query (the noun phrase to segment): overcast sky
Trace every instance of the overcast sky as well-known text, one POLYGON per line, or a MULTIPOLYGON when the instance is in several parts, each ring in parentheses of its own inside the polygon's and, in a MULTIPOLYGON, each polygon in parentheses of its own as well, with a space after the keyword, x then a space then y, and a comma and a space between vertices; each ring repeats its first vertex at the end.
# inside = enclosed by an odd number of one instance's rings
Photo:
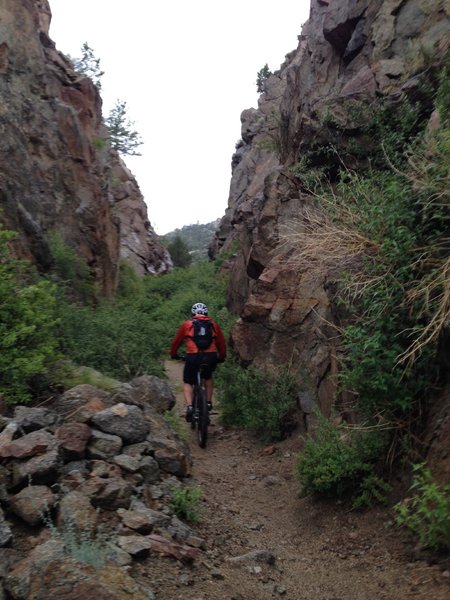
POLYGON ((53 16, 49 34, 59 50, 74 57, 80 57, 82 43, 87 42, 101 62, 100 66, 105 73, 102 79, 103 113, 106 117, 118 98, 126 102, 128 115, 144 141, 140 149, 142 157, 124 157, 126 164, 136 177, 147 205, 150 220, 158 235, 195 222, 208 223, 223 215, 227 204, 231 172, 231 158, 240 135, 240 114, 245 109, 257 106, 256 75, 266 62, 273 72, 280 67, 286 54, 297 47, 301 27, 309 15, 310 0, 229 0, 219 3, 212 0, 159 0, 49 0, 53 16))

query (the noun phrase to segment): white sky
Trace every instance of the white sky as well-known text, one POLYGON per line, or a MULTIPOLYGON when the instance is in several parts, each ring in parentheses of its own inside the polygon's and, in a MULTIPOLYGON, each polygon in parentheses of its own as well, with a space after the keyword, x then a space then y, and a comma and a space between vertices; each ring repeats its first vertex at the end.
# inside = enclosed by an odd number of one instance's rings
POLYGON ((105 74, 102 79, 103 113, 106 117, 118 98, 127 103, 127 114, 144 141, 140 149, 142 157, 124 157, 125 162, 137 179, 147 205, 150 221, 159 235, 195 222, 206 223, 223 216, 227 204, 231 174, 231 158, 240 135, 240 114, 245 109, 257 106, 256 75, 266 62, 273 72, 280 67, 286 54, 297 48, 301 27, 309 15, 310 0, 229 0, 220 3, 213 0, 86 0, 49 0, 53 16, 49 34, 59 50, 74 57, 81 57, 81 45, 87 41, 105 74))

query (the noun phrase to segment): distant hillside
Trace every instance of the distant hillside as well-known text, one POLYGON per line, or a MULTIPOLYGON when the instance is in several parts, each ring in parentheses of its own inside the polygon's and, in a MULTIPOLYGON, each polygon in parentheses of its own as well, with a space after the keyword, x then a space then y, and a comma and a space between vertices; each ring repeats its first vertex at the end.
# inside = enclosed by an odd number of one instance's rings
POLYGON ((187 225, 168 233, 161 237, 162 243, 167 246, 176 236, 180 236, 183 241, 186 245, 192 257, 192 262, 197 262, 203 260, 207 260, 208 256, 208 246, 212 239, 220 222, 220 219, 206 224, 201 224, 199 223, 187 225))

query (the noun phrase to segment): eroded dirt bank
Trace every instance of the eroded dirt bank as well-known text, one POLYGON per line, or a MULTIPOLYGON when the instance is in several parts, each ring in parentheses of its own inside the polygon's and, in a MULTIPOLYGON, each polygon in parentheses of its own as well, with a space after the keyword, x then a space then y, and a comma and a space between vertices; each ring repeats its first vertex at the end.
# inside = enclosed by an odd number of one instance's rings
MULTIPOLYGON (((450 597, 450 571, 443 563, 431 565, 423 560, 415 560, 413 547, 392 523, 392 513, 385 509, 375 509, 364 513, 350 512, 340 505, 313 502, 310 498, 298 498, 298 484, 294 476, 295 455, 301 449, 302 441, 298 433, 281 443, 267 449, 243 432, 222 429, 214 413, 207 450, 198 449, 193 434, 183 420, 183 400, 177 395, 176 411, 190 441, 193 458, 192 483, 201 487, 204 493, 202 522, 194 527, 207 544, 202 556, 190 566, 167 558, 153 559, 139 563, 134 576, 147 579, 158 600, 190 599, 195 600, 263 600, 277 598, 296 600, 388 600, 422 599, 445 600, 450 597)), ((175 384, 181 380, 181 364, 168 362, 166 369, 169 377, 175 384)))

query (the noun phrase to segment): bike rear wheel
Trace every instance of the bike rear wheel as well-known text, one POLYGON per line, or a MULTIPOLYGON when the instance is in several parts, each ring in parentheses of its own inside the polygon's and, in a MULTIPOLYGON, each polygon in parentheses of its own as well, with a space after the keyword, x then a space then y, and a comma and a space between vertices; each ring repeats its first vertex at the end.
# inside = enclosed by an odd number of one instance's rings
POLYGON ((207 401, 205 389, 200 385, 197 392, 198 411, 197 434, 198 443, 201 448, 205 448, 207 443, 209 418, 207 401))

